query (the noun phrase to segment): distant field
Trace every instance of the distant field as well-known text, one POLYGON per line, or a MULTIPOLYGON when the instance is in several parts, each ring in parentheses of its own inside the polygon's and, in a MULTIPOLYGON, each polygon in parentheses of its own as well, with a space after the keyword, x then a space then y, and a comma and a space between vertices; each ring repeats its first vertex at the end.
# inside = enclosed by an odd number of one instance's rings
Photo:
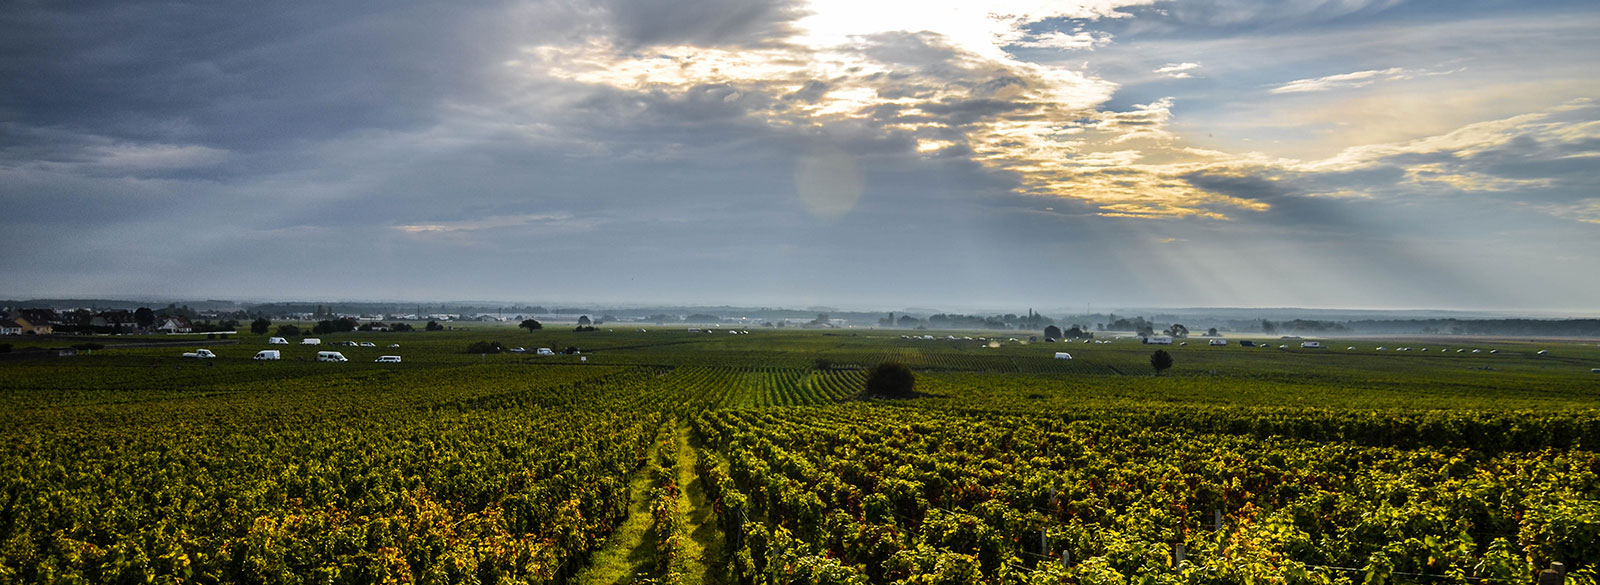
POLYGON ((592 332, 472 324, 466 331, 322 334, 323 346, 266 345, 266 336, 236 335, 237 344, 104 348, 86 356, 0 361, 0 582, 503 583, 599 582, 597 575, 642 575, 658 582, 721 583, 1528 583, 1553 560, 1567 563, 1569 583, 1594 583, 1600 564, 1600 350, 1594 341, 1422 338, 1340 339, 1319 350, 1275 339, 1270 347, 1208 346, 1204 337, 1167 347, 1175 367, 1155 376, 1148 347, 1131 338, 1102 343, 1027 343, 1024 332, 938 332, 935 340, 906 339, 910 331, 749 329, 749 335, 607 324, 592 332), (859 400, 867 369, 889 360, 916 370, 922 398, 900 401, 859 400), (467 354, 475 341, 495 341, 530 353, 467 354), (349 363, 317 363, 318 350, 342 352, 349 363), (201 347, 220 356, 209 361, 178 357, 201 347), (535 348, 570 348, 578 355, 536 356, 535 348), (280 362, 250 359, 262 349, 281 350, 280 362), (373 363, 379 355, 402 355, 403 363, 373 363), (348 339, 377 347, 330 347, 348 339))

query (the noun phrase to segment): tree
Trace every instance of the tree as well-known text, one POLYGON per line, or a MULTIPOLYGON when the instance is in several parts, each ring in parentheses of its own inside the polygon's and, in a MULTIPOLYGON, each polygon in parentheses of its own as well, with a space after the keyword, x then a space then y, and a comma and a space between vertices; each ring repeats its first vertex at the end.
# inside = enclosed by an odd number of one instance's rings
POLYGON ((141 329, 147 329, 153 326, 156 317, 154 311, 145 307, 140 307, 134 312, 133 316, 135 321, 141 329))
POLYGON ((279 325, 276 330, 275 335, 281 337, 287 337, 300 335, 300 330, 298 326, 290 324, 286 324, 282 325, 279 325))
POLYGON ((1263 333, 1267 334, 1271 334, 1276 332, 1276 325, 1269 320, 1263 319, 1261 321, 1261 329, 1263 333))
POLYGON ((1173 337, 1178 338, 1184 338, 1188 337, 1190 332, 1188 328, 1181 324, 1173 324, 1171 329, 1173 337))
POLYGON ((1044 329, 1044 336, 1048 339, 1058 340, 1063 338, 1062 335, 1062 331, 1057 325, 1050 325, 1044 329))
POLYGON ((406 323, 395 323, 390 326, 390 331, 395 332, 409 332, 414 331, 414 326, 406 323))
POLYGON ((1215 337, 1219 335, 1217 328, 1213 327, 1209 328, 1205 336, 1210 337, 1215 337))
POLYGON ((814 369, 825 371, 832 369, 832 361, 826 358, 816 358, 814 362, 814 369))
POLYGON ((440 331, 444 329, 444 327, 436 321, 430 320, 425 326, 425 331, 440 331))
POLYGON ((874 367, 869 373, 865 382, 866 393, 871 396, 893 398, 909 398, 915 396, 915 378, 913 372, 906 365, 896 362, 884 362, 874 367))
POLYGON ((527 329, 530 333, 536 330, 542 329, 542 325, 539 321, 532 319, 525 319, 519 325, 519 327, 527 329))
POLYGON ((267 333, 269 330, 271 325, 270 321, 264 318, 259 318, 251 322, 250 329, 251 333, 259 335, 267 333))
POLYGON ((591 326, 591 319, 586 315, 582 315, 578 320, 577 324, 580 326, 591 326))
POLYGON ((1158 375, 1162 372, 1172 367, 1174 363, 1172 356, 1164 350, 1157 350, 1150 356, 1150 364, 1158 375))

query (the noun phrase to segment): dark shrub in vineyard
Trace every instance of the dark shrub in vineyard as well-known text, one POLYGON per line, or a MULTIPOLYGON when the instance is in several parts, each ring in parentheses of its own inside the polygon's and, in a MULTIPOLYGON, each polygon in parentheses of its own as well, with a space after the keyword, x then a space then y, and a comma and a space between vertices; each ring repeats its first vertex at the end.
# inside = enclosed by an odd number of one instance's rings
POLYGON ((1174 361, 1171 355, 1167 352, 1163 350, 1157 350, 1150 356, 1150 363, 1152 367, 1158 374, 1172 367, 1174 361))
POLYGON ((497 354, 503 352, 505 348, 500 342, 479 341, 471 344, 467 349, 467 353, 482 354, 497 354))
POLYGON ((872 369, 867 376, 865 384, 866 393, 870 396, 896 398, 907 398, 915 396, 915 377, 913 373, 906 365, 896 362, 886 362, 880 364, 872 369))

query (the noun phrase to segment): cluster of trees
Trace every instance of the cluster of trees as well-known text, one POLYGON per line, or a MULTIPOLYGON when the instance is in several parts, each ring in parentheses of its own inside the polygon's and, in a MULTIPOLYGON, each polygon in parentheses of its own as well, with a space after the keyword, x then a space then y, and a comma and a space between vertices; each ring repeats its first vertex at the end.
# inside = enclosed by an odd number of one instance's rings
POLYGON ((1119 317, 1113 314, 1107 314, 1107 323, 1100 324, 1097 328, 1102 331, 1135 331, 1141 334, 1147 334, 1154 331, 1154 323, 1142 317, 1134 317, 1130 319, 1125 317, 1119 317))
POLYGON ((356 319, 348 317, 337 319, 319 321, 312 327, 312 333, 317 334, 325 334, 347 332, 355 331, 360 327, 360 323, 356 319))
POLYGON ((1312 333, 1349 332, 1350 327, 1342 323, 1331 321, 1324 321, 1297 319, 1275 323, 1271 320, 1261 319, 1261 332, 1268 334, 1281 332, 1312 333))
POLYGON ((1093 333, 1088 331, 1086 326, 1078 324, 1074 324, 1064 330, 1055 325, 1050 325, 1044 329, 1044 335, 1046 339, 1090 339, 1094 337, 1093 333))
MULTIPOLYGON (((1030 310, 1027 315, 1006 314, 989 316, 950 314, 939 313, 929 316, 926 320, 926 326, 938 328, 979 329, 1037 329, 1055 324, 1054 320, 1030 310)), ((914 319, 909 323, 903 318, 896 323, 903 327, 910 328, 923 325, 914 319)))
POLYGON ((237 330, 239 326, 239 321, 231 319, 225 319, 214 322, 207 320, 190 323, 191 329, 195 332, 233 332, 237 330))
POLYGON ((1363 332, 1386 333, 1414 333, 1468 335, 1574 336, 1591 337, 1600 336, 1600 319, 1569 319, 1563 320, 1507 319, 1464 320, 1454 319, 1407 319, 1403 320, 1370 320, 1349 322, 1347 326, 1363 332))

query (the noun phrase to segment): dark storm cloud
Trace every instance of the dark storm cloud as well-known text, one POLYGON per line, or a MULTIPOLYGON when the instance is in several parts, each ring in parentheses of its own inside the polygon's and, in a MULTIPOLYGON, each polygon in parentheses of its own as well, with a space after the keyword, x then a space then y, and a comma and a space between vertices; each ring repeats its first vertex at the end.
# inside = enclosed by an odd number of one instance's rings
POLYGON ((443 6, 417 5, 397 8, 385 3, 310 4, 288 9, 256 3, 108 3, 26 3, 9 5, 0 28, 22 33, 0 37, 0 77, 7 80, 7 90, 0 93, 0 113, 10 122, 132 141, 195 143, 226 149, 259 150, 291 141, 315 140, 358 129, 411 127, 426 119, 436 102, 478 73, 471 45, 462 43, 469 12, 443 6))

